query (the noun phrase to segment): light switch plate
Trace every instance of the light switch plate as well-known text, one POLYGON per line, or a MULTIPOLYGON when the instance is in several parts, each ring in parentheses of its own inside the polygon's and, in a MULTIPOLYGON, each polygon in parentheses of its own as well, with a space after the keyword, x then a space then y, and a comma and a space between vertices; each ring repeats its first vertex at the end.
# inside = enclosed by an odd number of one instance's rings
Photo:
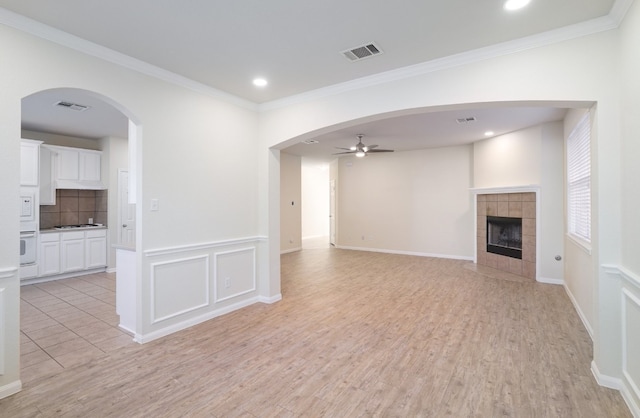
POLYGON ((159 200, 156 198, 152 199, 151 198, 151 202, 150 209, 152 211, 158 211, 159 209, 159 200))

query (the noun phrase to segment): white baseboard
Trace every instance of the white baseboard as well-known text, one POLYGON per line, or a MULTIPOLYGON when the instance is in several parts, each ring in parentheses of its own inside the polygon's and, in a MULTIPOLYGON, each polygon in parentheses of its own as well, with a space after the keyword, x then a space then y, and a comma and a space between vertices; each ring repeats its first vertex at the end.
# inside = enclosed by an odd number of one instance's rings
POLYGON ((68 273, 64 273, 50 276, 37 277, 21 280, 20 286, 35 284, 64 279, 97 273, 106 272, 106 267, 101 267, 92 269, 76 271, 68 273))
POLYGON ((638 388, 631 388, 627 385, 623 383, 622 387, 620 390, 622 396, 634 417, 640 418, 640 405, 637 401, 639 398, 637 392, 635 396, 632 390, 638 388))
POLYGON ((262 303, 270 304, 275 303, 281 300, 282 300, 282 295, 280 294, 270 297, 260 296, 258 296, 258 301, 262 303))
POLYGON ((537 282, 541 283, 559 285, 564 285, 564 280, 562 279, 557 279, 541 277, 537 277, 537 282))
POLYGON ((631 388, 624 384, 623 380, 608 375, 604 375, 600 372, 596 363, 592 360, 591 369, 593 374, 598 384, 601 386, 620 391, 623 398, 633 416, 637 418, 640 418, 640 406, 636 401, 631 388))
POLYGON ((579 316, 589 335, 593 343, 594 340, 594 333, 593 329, 586 316, 581 309, 577 302, 577 301, 566 284, 567 283, 563 283, 563 286, 575 309, 579 316))
POLYGON ((108 273, 116 273, 117 269, 116 267, 112 267, 114 268, 109 268, 105 271, 108 273))
POLYGON ((336 248, 350 250, 361 251, 374 252, 394 254, 415 256, 426 257, 439 258, 460 260, 469 261, 473 261, 475 257, 471 256, 464 256, 454 255, 440 254, 430 253, 414 252, 393 250, 362 247, 344 246, 340 245, 336 245, 336 248))
POLYGON ((600 371, 595 361, 591 361, 591 370, 597 382, 601 386, 606 387, 611 389, 620 390, 622 387, 622 383, 621 379, 615 378, 607 375, 603 375, 600 371))
POLYGON ((20 380, 16 381, 8 384, 1 387, 0 388, 0 399, 6 398, 19 392, 22 390, 22 384, 20 380))
POLYGON ((297 247, 295 248, 294 248, 286 250, 282 250, 280 254, 285 254, 300 251, 302 250, 302 247, 297 247))
POLYGON ((180 331, 209 320, 245 307, 261 301, 258 296, 251 298, 204 314, 157 330, 146 334, 135 334, 134 341, 143 344, 163 337, 176 332, 180 331))

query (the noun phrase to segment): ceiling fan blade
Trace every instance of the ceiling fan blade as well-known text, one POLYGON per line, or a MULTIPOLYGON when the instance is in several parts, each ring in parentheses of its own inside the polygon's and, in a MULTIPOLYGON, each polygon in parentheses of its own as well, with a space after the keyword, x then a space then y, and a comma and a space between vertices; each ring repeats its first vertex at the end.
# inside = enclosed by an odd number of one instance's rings
POLYGON ((367 151, 373 153, 384 152, 394 152, 394 150, 378 149, 374 149, 367 151))
POLYGON ((342 152, 331 154, 334 155, 351 154, 355 154, 357 152, 355 151, 345 151, 347 152, 342 152))
POLYGON ((334 147, 334 148, 343 150, 347 150, 347 151, 351 150, 350 148, 338 147, 334 147))
POLYGON ((370 145, 366 146, 369 150, 373 149, 378 147, 378 145, 370 145))

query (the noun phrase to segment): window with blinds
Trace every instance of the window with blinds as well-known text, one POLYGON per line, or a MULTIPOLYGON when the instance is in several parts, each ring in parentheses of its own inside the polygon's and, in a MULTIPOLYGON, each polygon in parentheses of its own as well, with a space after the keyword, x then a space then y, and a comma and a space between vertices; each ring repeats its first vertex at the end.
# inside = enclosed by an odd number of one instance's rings
POLYGON ((590 170, 591 166, 590 155, 590 120, 588 112, 578 123, 569 136, 567 140, 567 172, 568 232, 587 242, 591 243, 591 193, 590 170))

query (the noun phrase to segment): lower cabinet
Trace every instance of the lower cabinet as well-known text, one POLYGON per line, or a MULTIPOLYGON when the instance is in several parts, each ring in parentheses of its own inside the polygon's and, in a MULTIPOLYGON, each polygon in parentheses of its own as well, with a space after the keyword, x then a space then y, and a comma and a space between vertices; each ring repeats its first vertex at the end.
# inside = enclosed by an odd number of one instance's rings
POLYGON ((40 234, 39 269, 39 276, 46 276, 74 272, 107 266, 107 229, 87 230, 40 234))
POLYGON ((59 274, 61 272, 60 265, 60 233, 48 233, 46 234, 40 234, 40 245, 38 257, 38 266, 39 268, 38 275, 43 276, 59 274))
POLYGON ((106 230, 92 230, 86 231, 85 248, 85 268, 90 269, 105 266, 107 265, 107 247, 106 230))
POLYGON ((61 255, 62 273, 72 272, 85 269, 85 231, 74 231, 70 232, 61 233, 61 255))

